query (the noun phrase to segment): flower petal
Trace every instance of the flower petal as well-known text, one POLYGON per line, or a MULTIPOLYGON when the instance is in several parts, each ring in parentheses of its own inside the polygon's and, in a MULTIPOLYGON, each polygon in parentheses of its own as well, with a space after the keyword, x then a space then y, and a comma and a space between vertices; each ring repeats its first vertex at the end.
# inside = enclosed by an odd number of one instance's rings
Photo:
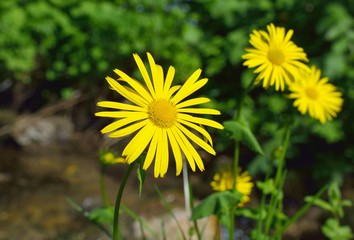
POLYGON ((122 137, 130 134, 138 130, 147 124, 150 121, 148 119, 135 123, 129 126, 122 129, 116 131, 110 134, 109 137, 114 138, 122 137))
POLYGON ((155 98, 156 96, 151 80, 143 62, 139 56, 137 55, 139 54, 133 54, 133 56, 142 75, 146 85, 151 95, 155 98))
POLYGON ((219 123, 215 121, 209 119, 196 117, 186 114, 181 113, 177 113, 177 118, 180 119, 195 123, 201 124, 215 128, 219 129, 223 129, 224 127, 219 123))

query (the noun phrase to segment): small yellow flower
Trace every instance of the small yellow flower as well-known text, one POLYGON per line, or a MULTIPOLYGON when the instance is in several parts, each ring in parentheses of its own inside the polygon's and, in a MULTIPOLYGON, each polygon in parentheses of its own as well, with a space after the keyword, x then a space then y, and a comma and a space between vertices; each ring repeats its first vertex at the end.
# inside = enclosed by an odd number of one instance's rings
POLYGON ((112 152, 108 150, 106 151, 102 151, 100 155, 100 162, 104 165, 114 165, 120 163, 124 163, 126 162, 124 158, 122 157, 118 157, 112 152))
POLYGON ((120 138, 137 132, 123 150, 122 155, 129 164, 136 160, 147 147, 148 149, 143 165, 145 171, 155 159, 154 173, 154 177, 163 176, 167 173, 169 158, 169 149, 172 149, 176 164, 176 175, 179 175, 182 169, 182 155, 185 155, 190 167, 194 172, 197 166, 202 172, 205 168, 202 160, 192 143, 194 143, 211 154, 215 156, 215 151, 212 146, 212 140, 210 135, 202 126, 202 125, 223 129, 222 125, 212 120, 200 117, 193 116, 190 114, 207 114, 218 115, 221 113, 214 109, 190 107, 211 101, 207 98, 201 97, 187 100, 185 99, 198 90, 206 84, 208 80, 205 78, 198 80, 201 73, 200 69, 196 70, 186 81, 183 85, 172 86, 175 70, 172 66, 170 66, 165 77, 162 67, 156 64, 152 56, 147 52, 151 76, 149 74, 141 58, 136 54, 133 55, 144 81, 145 85, 127 75, 119 69, 114 69, 115 73, 119 76, 118 81, 108 76, 106 79, 112 88, 126 99, 131 102, 131 104, 119 102, 103 101, 97 103, 98 106, 114 109, 116 111, 108 111, 96 112, 96 116, 118 119, 101 130, 103 134, 110 133, 109 137, 114 138, 120 138), (195 130, 196 134, 189 129, 195 130))
MULTIPOLYGON (((234 189, 234 179, 235 181, 234 175, 231 168, 227 168, 229 169, 225 169, 221 170, 214 175, 213 180, 210 184, 214 191, 225 191, 234 189)), ((246 171, 241 173, 241 169, 239 169, 237 178, 236 179, 236 190, 239 192, 243 194, 243 196, 239 204, 237 205, 240 207, 244 206, 244 204, 250 201, 250 196, 252 189, 254 185, 251 181, 252 180, 248 172, 246 171)))
POLYGON ((312 118, 320 120, 321 123, 325 123, 327 120, 330 121, 340 112, 343 102, 342 95, 336 88, 333 84, 328 83, 328 77, 321 78, 321 71, 312 66, 310 72, 302 72, 302 78, 298 81, 293 83, 288 87, 291 92, 288 98, 295 99, 293 105, 298 108, 301 114, 305 114, 308 112, 312 118))
POLYGON ((241 57, 246 60, 243 65, 253 68, 257 67, 254 72, 255 73, 259 74, 256 79, 256 82, 263 80, 263 87, 266 88, 275 85, 275 90, 279 90, 284 91, 285 87, 285 84, 289 84, 299 78, 299 69, 308 70, 308 66, 301 61, 307 62, 308 60, 305 52, 290 40, 293 34, 293 30, 285 31, 285 28, 279 27, 275 27, 273 23, 267 26, 268 33, 261 30, 260 31, 254 30, 252 34, 250 34, 250 44, 255 48, 246 48, 247 53, 241 57))

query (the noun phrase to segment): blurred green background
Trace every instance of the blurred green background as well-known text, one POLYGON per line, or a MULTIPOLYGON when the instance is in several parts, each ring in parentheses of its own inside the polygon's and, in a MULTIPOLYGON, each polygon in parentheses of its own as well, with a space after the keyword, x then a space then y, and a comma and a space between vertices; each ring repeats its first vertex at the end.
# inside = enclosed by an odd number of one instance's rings
MULTIPOLYGON (((139 78, 131 53, 138 53, 144 60, 146 51, 151 52, 157 62, 166 70, 170 64, 176 68, 175 84, 182 82, 198 68, 202 68, 204 77, 209 78, 209 82, 200 92, 214 100, 212 105, 223 112, 217 120, 221 122, 232 118, 241 91, 254 76, 251 71, 242 66, 241 56, 248 45, 249 35, 253 29, 264 29, 270 23, 294 30, 293 41, 305 50, 311 63, 322 69, 322 76, 327 76, 343 94, 344 100, 343 110, 334 121, 322 125, 306 116, 302 116, 291 106, 292 102, 285 98, 284 94, 260 87, 254 90, 246 100, 244 114, 265 151, 265 156, 257 156, 246 148, 242 149, 241 162, 253 175, 262 174, 269 165, 282 136, 281 130, 291 112, 295 117, 288 163, 289 169, 299 170, 304 177, 319 186, 333 178, 348 180, 353 179, 354 165, 354 142, 353 138, 354 96, 354 0, 153 0, 0 0, 0 108, 13 110, 17 114, 34 113, 51 103, 72 98, 76 94, 81 94, 85 99, 75 111, 71 119, 78 131, 93 127, 99 129, 93 114, 96 110, 95 103, 100 99, 119 99, 118 95, 109 90, 104 78, 108 75, 114 77, 113 69, 118 68, 139 78)), ((217 152, 232 156, 232 145, 226 133, 215 133, 217 152)), ((5 126, 5 121, 0 117, 0 126, 5 126)))

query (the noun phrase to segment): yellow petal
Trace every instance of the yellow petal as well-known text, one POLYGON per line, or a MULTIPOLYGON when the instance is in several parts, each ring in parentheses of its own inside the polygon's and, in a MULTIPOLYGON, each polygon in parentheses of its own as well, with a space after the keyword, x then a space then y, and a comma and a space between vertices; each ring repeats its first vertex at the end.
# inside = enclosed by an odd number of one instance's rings
POLYGON ((122 137, 130 134, 138 130, 147 124, 149 120, 147 119, 140 122, 136 123, 135 123, 129 126, 122 129, 116 131, 110 134, 109 137, 114 138, 122 137))
POLYGON ((177 142, 170 128, 168 128, 167 131, 169 142, 170 142, 172 151, 174 155, 176 167, 176 176, 177 176, 181 173, 182 169, 182 166, 183 162, 180 147, 177 142))
POLYGON ((208 142, 209 140, 210 145, 213 146, 213 144, 212 139, 210 135, 204 128, 199 126, 195 124, 181 119, 177 119, 178 122, 187 126, 197 131, 203 135, 206 139, 208 142))
POLYGON ((114 122, 108 125, 101 130, 102 135, 103 134, 117 130, 122 127, 129 124, 140 120, 148 118, 145 116, 141 115, 141 116, 133 118, 124 118, 120 120, 114 122))
POLYGON ((151 140, 157 128, 153 124, 149 123, 148 123, 137 133, 125 148, 123 151, 122 156, 126 156, 126 160, 129 164, 136 160, 142 153, 143 151, 151 140))
POLYGON ((122 81, 124 81, 128 83, 135 91, 147 101, 150 102, 152 101, 152 98, 149 92, 143 87, 141 83, 133 79, 119 69, 115 69, 114 72, 122 78, 122 81))
POLYGON ((154 90, 153 87, 152 83, 146 68, 145 67, 145 66, 141 59, 137 54, 133 54, 135 60, 140 71, 140 72, 142 75, 146 85, 149 90, 149 91, 154 98, 155 98, 156 95, 154 90))
POLYGON ((188 148, 187 148, 185 144, 186 142, 183 141, 177 132, 179 130, 175 127, 171 128, 170 128, 172 133, 181 149, 184 155, 185 155, 190 167, 191 167, 192 171, 195 171, 196 169, 195 161, 194 160, 193 156, 190 152, 188 148))
POLYGON ((173 80, 175 74, 175 70, 174 67, 170 66, 168 70, 164 86, 163 91, 163 97, 164 99, 168 99, 169 98, 168 94, 173 80))
POLYGON ((187 100, 183 102, 179 103, 176 105, 176 109, 192 106, 201 104, 205 103, 210 102, 210 99, 209 98, 201 97, 199 98, 195 98, 187 100))
POLYGON ((171 102, 175 103, 176 104, 184 98, 183 96, 184 96, 185 91, 187 91, 190 87, 191 86, 197 81, 201 73, 201 69, 197 69, 187 80, 182 86, 180 90, 177 93, 172 99, 171 102))
POLYGON ((180 108, 182 109, 178 109, 177 112, 187 113, 202 114, 219 115, 221 114, 220 111, 214 109, 202 108, 180 108))
POLYGON ((158 141, 156 152, 154 168, 154 177, 156 178, 160 175, 161 169, 162 153, 161 144, 160 144, 162 141, 162 130, 161 128, 157 128, 156 135, 157 133, 158 141))
POLYGON ((160 78, 161 74, 161 73, 158 72, 161 70, 159 70, 157 65, 154 60, 151 54, 149 53, 147 53, 149 63, 152 75, 152 79, 155 92, 155 93, 157 97, 162 95, 162 89, 163 79, 160 78))
POLYGON ((134 105, 117 102, 109 101, 101 101, 97 103, 97 106, 102 107, 117 109, 122 110, 139 111, 137 112, 143 111, 147 111, 146 108, 143 108, 138 106, 134 106, 134 105))
POLYGON ((214 149, 204 141, 191 132, 180 124, 176 124, 176 127, 181 130, 182 133, 184 134, 195 143, 205 150, 206 151, 213 155, 217 154, 216 153, 214 149))
POLYGON ((148 169, 152 162, 155 157, 155 156, 157 149, 157 145, 159 138, 157 133, 156 131, 150 143, 150 144, 145 160, 144 159, 143 169, 146 170, 148 169))
POLYGON ((180 138, 185 144, 185 146, 190 154, 192 155, 193 161, 193 165, 196 163, 198 167, 201 171, 204 171, 204 165, 202 160, 199 154, 198 153, 187 138, 185 137, 184 133, 182 133, 177 127, 173 129, 175 130, 175 131, 180 138))
POLYGON ((181 113, 177 113, 177 119, 180 119, 195 123, 196 123, 208 126, 219 129, 223 129, 224 128, 221 124, 209 119, 196 117, 186 114, 181 113))
POLYGON ((148 117, 148 114, 145 112, 140 112, 122 111, 103 111, 95 113, 95 116, 102 117, 119 118, 124 118, 128 117, 135 118, 139 118, 143 116, 146 117, 148 117))
POLYGON ((117 81, 110 77, 106 77, 106 79, 113 89, 115 90, 124 97, 130 101, 144 108, 145 106, 146 108, 148 103, 145 99, 138 95, 131 92, 126 88, 117 82, 117 81))
POLYGON ((182 100, 190 95, 201 88, 202 87, 207 83, 208 79, 205 78, 198 81, 192 85, 187 88, 183 88, 184 86, 184 84, 181 88, 173 98, 171 101, 172 103, 177 104, 182 100))
POLYGON ((166 173, 168 169, 169 159, 169 154, 168 141, 167 132, 165 128, 162 128, 162 134, 161 149, 162 155, 160 171, 160 176, 163 177, 166 173))

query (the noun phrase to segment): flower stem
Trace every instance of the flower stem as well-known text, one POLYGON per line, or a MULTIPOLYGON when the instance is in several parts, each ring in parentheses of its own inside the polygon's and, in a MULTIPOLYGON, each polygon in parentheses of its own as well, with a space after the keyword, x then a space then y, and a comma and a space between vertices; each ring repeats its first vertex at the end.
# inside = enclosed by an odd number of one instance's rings
MULTIPOLYGON (((233 189, 236 190, 237 190, 237 179, 238 173, 239 157, 240 147, 240 143, 239 141, 235 141, 234 159, 233 166, 233 180, 234 178, 233 185, 233 189)), ((229 239, 234 239, 235 225, 235 219, 236 207, 234 206, 230 206, 230 212, 229 239)))
POLYGON ((188 214, 188 216, 191 212, 190 197, 189 182, 188 173, 187 164, 183 164, 183 184, 185 205, 186 211, 188 214))
POLYGON ((286 152, 287 150, 290 138, 290 126, 287 126, 284 140, 283 147, 279 160, 279 162, 276 174, 275 181, 276 186, 279 186, 279 184, 282 178, 283 168, 285 161, 286 152))
POLYGON ((118 191, 115 203, 114 213, 113 226, 113 240, 119 240, 120 238, 119 225, 119 212, 121 201, 125 186, 129 176, 133 169, 135 165, 135 160, 134 162, 130 164, 128 169, 125 173, 124 175, 118 191))
POLYGON ((240 99, 237 105, 237 109, 235 117, 235 120, 238 120, 239 119, 241 115, 241 111, 243 106, 243 101, 244 103, 245 98, 252 89, 252 87, 253 87, 256 80, 256 78, 255 77, 243 91, 242 91, 240 99))
POLYGON ((274 183, 276 190, 271 196, 268 210, 267 217, 265 223, 265 234, 268 235, 269 233, 270 227, 275 213, 275 209, 278 204, 279 197, 278 196, 280 191, 282 191, 282 184, 285 179, 284 178, 284 167, 286 152, 289 144, 290 136, 290 125, 288 125, 286 129, 285 136, 282 146, 283 148, 280 156, 278 160, 278 164, 274 183))
POLYGON ((235 141, 234 157, 233 168, 233 178, 234 176, 233 189, 237 190, 236 189, 237 184, 238 170, 239 161, 240 147, 240 143, 239 141, 235 141))
POLYGON ((230 212, 230 223, 229 223, 230 225, 228 231, 229 229, 228 233, 229 235, 229 239, 232 240, 234 239, 235 229, 235 215, 236 207, 232 206, 231 205, 230 212))
MULTIPOLYGON (((191 216, 192 210, 191 212, 191 208, 194 204, 192 190, 189 180, 188 173, 188 169, 187 164, 183 164, 183 181, 184 193, 186 210, 189 216, 191 216)), ((197 236, 198 240, 201 240, 201 234, 198 227, 197 220, 193 220, 194 229, 195 229, 197 236)))
MULTIPOLYGON (((233 185, 233 189, 237 190, 236 189, 237 184, 238 168, 239 163, 240 147, 240 143, 239 141, 235 141, 234 159, 233 166, 233 176, 234 180, 233 185)), ((247 87, 243 91, 237 106, 237 112, 236 110, 235 120, 237 121, 241 116, 241 112, 244 100, 247 95, 250 91, 254 85, 255 79, 253 79, 247 87)), ((235 223, 235 219, 236 207, 232 206, 231 205, 230 212, 230 217, 229 236, 229 240, 234 239, 235 223)))

